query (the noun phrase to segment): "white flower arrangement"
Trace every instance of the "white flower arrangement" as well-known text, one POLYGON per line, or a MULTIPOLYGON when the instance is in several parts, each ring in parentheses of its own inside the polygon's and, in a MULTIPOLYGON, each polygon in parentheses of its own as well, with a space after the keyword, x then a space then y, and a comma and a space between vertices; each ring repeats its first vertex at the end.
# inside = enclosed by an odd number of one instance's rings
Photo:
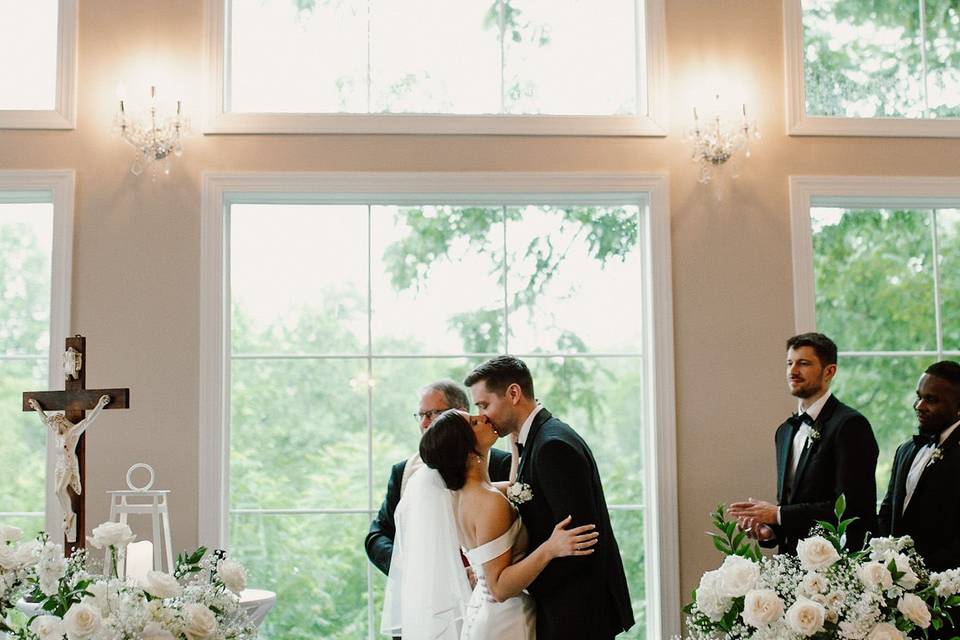
POLYGON ((533 493, 530 485, 525 483, 515 482, 507 488, 506 495, 509 501, 518 507, 523 504, 533 499, 533 493))
MULTIPOLYGON (((86 569, 87 553, 81 550, 64 560, 62 546, 44 540, 15 546, 9 541, 0 543, 0 557, 5 561, 0 566, 0 629, 17 640, 156 640, 252 640, 258 634, 240 605, 237 593, 246 583, 246 572, 240 563, 226 559, 222 550, 208 556, 203 546, 190 555, 182 554, 177 558, 174 576, 152 570, 141 583, 91 573, 86 569), (28 596, 38 605, 40 613, 29 618, 16 610, 15 604, 21 596, 28 596)), ((100 545, 110 547, 124 542, 131 535, 117 527, 102 529, 98 526, 100 545)), ((8 533, 0 530, 0 540, 8 533)))
POLYGON ((842 520, 845 502, 842 495, 835 507, 838 525, 820 521, 810 536, 798 543, 797 555, 763 556, 755 544, 745 540, 745 533, 736 531, 736 523, 727 521, 722 504, 712 516, 719 533, 712 534, 715 546, 727 556, 720 567, 703 575, 690 604, 685 607, 690 640, 798 640, 811 637, 820 640, 901 640, 926 637, 928 632, 960 621, 960 568, 935 574, 928 571, 909 537, 872 539, 862 551, 848 552, 840 542, 853 519, 842 520))

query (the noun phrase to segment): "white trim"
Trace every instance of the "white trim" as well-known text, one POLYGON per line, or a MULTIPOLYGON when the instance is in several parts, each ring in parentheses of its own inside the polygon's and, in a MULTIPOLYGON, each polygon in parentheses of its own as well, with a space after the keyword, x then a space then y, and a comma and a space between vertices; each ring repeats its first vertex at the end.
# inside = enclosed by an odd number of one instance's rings
POLYGON ((930 177, 791 176, 789 180, 792 241, 795 326, 797 333, 815 329, 815 300, 812 237, 810 218, 810 206, 831 206, 865 208, 913 207, 934 209, 960 207, 960 178, 930 177))
POLYGON ((58 17, 57 70, 55 108, 51 110, 0 110, 0 129, 74 129, 76 125, 76 108, 77 102, 76 87, 77 65, 77 50, 78 0, 59 0, 58 17))
POLYGON ((639 93, 646 97, 646 105, 637 105, 645 112, 633 116, 517 115, 385 114, 303 113, 233 113, 225 110, 226 50, 226 0, 205 0, 204 73, 207 80, 203 128, 204 134, 374 134, 513 135, 602 136, 666 136, 668 131, 666 100, 666 26, 664 0, 637 0, 644 3, 644 16, 636 22, 646 27, 643 55, 637 57, 645 66, 645 86, 639 93))
MULTIPOLYGON (((53 222, 50 309, 50 340, 48 354, 48 386, 51 390, 63 388, 63 377, 59 358, 62 351, 61 340, 70 334, 73 229, 75 174, 73 170, 34 171, 0 171, 0 191, 35 192, 32 201, 48 201, 53 203, 53 222)), ((46 466, 45 529, 52 537, 60 528, 58 515, 59 509, 53 489, 55 454, 52 439, 48 437, 46 466)))
POLYGON ((670 637, 680 633, 680 600, 678 520, 669 193, 669 179, 663 175, 559 173, 208 173, 203 174, 201 278, 200 500, 199 531, 201 544, 223 546, 228 511, 226 501, 226 438, 225 379, 227 350, 225 330, 225 211, 230 202, 421 203, 432 198, 446 203, 491 202, 503 204, 545 201, 571 203, 623 203, 626 199, 643 198, 647 207, 641 239, 645 252, 646 326, 650 327, 646 347, 651 355, 643 360, 651 387, 645 392, 648 402, 645 463, 650 473, 644 487, 645 549, 646 556, 647 628, 648 637, 670 637))
POLYGON ((939 137, 946 138, 960 137, 960 118, 917 119, 909 118, 857 118, 810 116, 806 112, 803 29, 801 0, 783 0, 786 108, 787 135, 805 136, 939 137))

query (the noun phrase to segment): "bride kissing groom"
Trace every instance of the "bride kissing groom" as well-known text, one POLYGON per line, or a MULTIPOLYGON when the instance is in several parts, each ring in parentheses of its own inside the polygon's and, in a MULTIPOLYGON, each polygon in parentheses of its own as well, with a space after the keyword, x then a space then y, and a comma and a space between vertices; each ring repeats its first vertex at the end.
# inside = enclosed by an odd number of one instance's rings
POLYGON ((610 521, 598 469, 589 446, 571 427, 553 416, 535 400, 532 376, 523 360, 503 355, 478 366, 465 380, 480 416, 450 410, 439 416, 421 440, 420 453, 426 467, 414 473, 396 511, 397 533, 384 604, 383 631, 411 640, 524 640, 611 639, 635 623, 622 562, 610 521), (499 436, 510 438, 515 463, 510 482, 492 484, 486 471, 489 452, 499 436), (472 594, 457 552, 462 546, 478 580, 472 594))

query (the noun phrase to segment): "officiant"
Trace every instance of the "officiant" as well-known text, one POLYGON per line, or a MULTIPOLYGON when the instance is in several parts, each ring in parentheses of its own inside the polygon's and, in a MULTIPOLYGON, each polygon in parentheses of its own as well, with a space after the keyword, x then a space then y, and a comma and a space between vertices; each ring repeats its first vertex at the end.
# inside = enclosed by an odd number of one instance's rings
POLYGON ((777 504, 752 499, 730 504, 729 513, 764 546, 777 546, 780 553, 796 553, 797 542, 806 536, 818 520, 834 521, 834 503, 842 493, 846 500, 845 518, 856 518, 847 531, 847 549, 860 550, 867 531, 874 533, 877 529, 875 472, 879 449, 870 423, 860 412, 842 403, 830 390, 829 386, 837 371, 837 345, 822 333, 804 333, 787 340, 786 376, 789 392, 798 399, 797 412, 777 428, 775 438, 777 469, 777 504))
MULTIPOLYGON (((387 485, 386 495, 377 515, 371 523, 365 542, 366 553, 370 561, 385 575, 389 573, 391 559, 396 531, 394 515, 407 481, 411 475, 424 465, 417 451, 407 459, 393 465, 387 485)), ((469 402, 465 392, 454 380, 444 379, 432 383, 420 389, 418 409, 414 416, 422 435, 439 415, 450 408, 468 411, 469 402)), ((505 481, 509 479, 511 459, 509 453, 493 448, 490 455, 489 472, 492 481, 505 481)))

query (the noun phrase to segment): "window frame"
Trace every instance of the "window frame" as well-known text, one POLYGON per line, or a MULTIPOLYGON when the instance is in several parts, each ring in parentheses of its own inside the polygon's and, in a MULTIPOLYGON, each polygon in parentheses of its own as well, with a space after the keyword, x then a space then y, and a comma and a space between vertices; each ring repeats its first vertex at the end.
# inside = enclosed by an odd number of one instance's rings
POLYGON ((643 0, 644 12, 637 19, 646 36, 644 47, 637 50, 637 63, 645 68, 646 113, 632 116, 400 114, 284 113, 232 113, 224 110, 224 95, 226 75, 225 54, 226 0, 205 0, 204 75, 206 79, 206 92, 203 134, 406 134, 612 136, 666 136, 668 130, 666 100, 666 30, 664 0, 643 0))
MULTIPOLYGON (((401 173, 204 173, 201 234, 201 309, 199 455, 205 462, 199 469, 199 543, 224 548, 228 541, 229 493, 229 375, 228 208, 233 202, 388 203, 455 199, 460 202, 497 198, 508 204, 537 198, 558 200, 594 197, 600 202, 634 196, 643 201, 647 212, 640 238, 644 249, 645 353, 647 411, 644 460, 647 472, 644 482, 647 623, 648 637, 668 637, 680 633, 679 548, 669 204, 669 181, 666 175, 609 174, 401 173)), ((367 505, 372 518, 378 505, 367 505)))
MULTIPOLYGON (((48 389, 63 389, 64 380, 59 356, 62 352, 61 339, 70 335, 70 326, 75 172, 71 170, 48 171, 0 170, 0 202, 49 202, 53 204, 53 219, 50 312, 50 342, 48 350, 48 389)), ((46 463, 45 520, 45 532, 53 538, 59 535, 60 527, 59 508, 53 487, 56 456, 55 443, 48 433, 46 463)))
POLYGON ((907 118, 885 117, 862 118, 807 115, 806 109, 804 58, 803 17, 802 0, 783 0, 783 7, 787 134, 793 136, 855 136, 900 137, 934 137, 949 138, 960 137, 960 118, 907 118))
POLYGON ((0 129, 33 129, 70 130, 76 128, 76 101, 78 7, 78 0, 59 0, 58 12, 57 65, 56 94, 54 110, 8 110, 0 109, 0 129))

